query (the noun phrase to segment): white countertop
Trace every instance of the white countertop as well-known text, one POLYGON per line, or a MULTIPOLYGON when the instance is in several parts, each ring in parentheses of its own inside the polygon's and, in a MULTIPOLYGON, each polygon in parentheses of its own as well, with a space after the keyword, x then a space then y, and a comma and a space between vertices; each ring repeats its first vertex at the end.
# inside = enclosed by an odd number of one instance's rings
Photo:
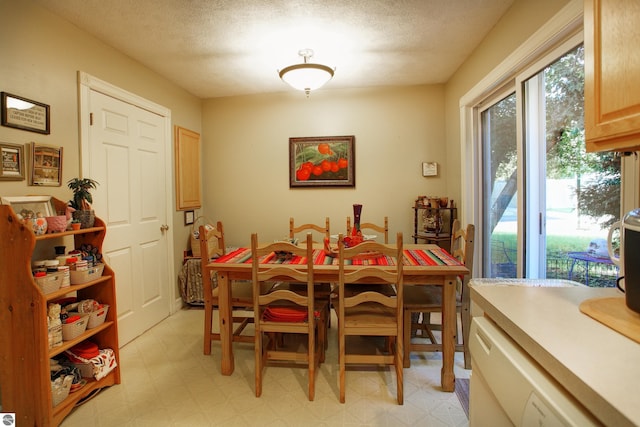
POLYGON ((579 304, 586 299, 602 297, 622 296, 621 292, 613 288, 590 288, 582 286, 564 286, 568 283, 556 283, 550 287, 533 284, 513 287, 513 283, 498 283, 478 283, 470 285, 471 299, 583 405, 605 424, 615 426, 640 425, 640 402, 638 395, 640 380, 640 345, 579 311, 579 304))

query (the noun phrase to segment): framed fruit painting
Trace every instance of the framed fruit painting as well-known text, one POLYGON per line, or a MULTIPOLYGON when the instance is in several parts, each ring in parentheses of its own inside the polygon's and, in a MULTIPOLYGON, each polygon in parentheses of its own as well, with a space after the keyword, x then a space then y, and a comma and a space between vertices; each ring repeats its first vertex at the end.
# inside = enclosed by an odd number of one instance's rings
POLYGON ((304 137, 294 137, 289 139, 289 155, 290 163, 289 167, 290 183, 290 188, 301 187, 355 187, 355 136, 304 137))

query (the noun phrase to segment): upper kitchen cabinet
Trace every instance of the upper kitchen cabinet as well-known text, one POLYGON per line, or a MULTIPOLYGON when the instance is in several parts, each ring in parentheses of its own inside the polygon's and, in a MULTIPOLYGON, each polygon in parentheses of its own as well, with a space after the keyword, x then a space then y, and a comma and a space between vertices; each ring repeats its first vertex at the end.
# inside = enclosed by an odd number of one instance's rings
POLYGON ((585 54, 585 126, 587 151, 635 151, 640 149, 640 51, 637 46, 640 39, 640 3, 636 0, 585 0, 584 16, 585 54))

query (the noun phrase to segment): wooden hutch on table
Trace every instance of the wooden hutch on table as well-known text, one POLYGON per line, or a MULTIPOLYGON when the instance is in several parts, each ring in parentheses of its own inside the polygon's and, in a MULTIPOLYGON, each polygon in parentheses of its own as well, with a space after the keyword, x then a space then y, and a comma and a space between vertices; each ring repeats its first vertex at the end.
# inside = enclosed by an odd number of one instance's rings
MULTIPOLYGON (((39 247, 72 241, 76 249, 86 243, 101 250, 106 230, 105 223, 97 217, 94 227, 75 231, 67 231, 36 236, 31 228, 21 222, 11 206, 0 204, 0 377, 1 411, 16 413, 16 426, 58 426, 78 402, 101 388, 121 383, 114 271, 106 264, 102 276, 82 284, 65 287, 50 293, 44 294, 34 280, 32 273, 32 257, 39 247), (50 359, 86 340, 90 340, 102 349, 109 348, 113 350, 117 366, 101 379, 85 378, 86 384, 68 396, 54 407, 50 377, 50 359), (47 316, 48 303, 70 295, 77 294, 78 300, 93 299, 109 306, 105 322, 53 348, 49 348, 47 316)), ((53 199, 56 211, 65 210, 66 203, 53 199)))

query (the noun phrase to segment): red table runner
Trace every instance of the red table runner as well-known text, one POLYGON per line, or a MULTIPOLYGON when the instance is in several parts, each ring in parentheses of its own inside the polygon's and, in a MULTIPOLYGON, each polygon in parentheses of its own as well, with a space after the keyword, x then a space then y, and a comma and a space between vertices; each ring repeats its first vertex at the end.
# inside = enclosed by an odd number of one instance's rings
MULTIPOLYGON (((453 257, 445 250, 440 248, 426 250, 420 249, 404 249, 404 264, 408 266, 427 265, 462 265, 459 261, 453 257)), ((214 260, 213 263, 227 263, 232 264, 251 263, 251 252, 249 248, 239 248, 214 260)), ((381 255, 373 258, 348 260, 348 264, 353 265, 395 265, 395 260, 394 258, 381 255)), ((285 259, 277 257, 274 252, 263 257, 259 263, 306 264, 306 257, 294 256, 285 259)), ((314 265, 337 265, 338 261, 337 257, 326 255, 323 249, 316 249, 313 251, 314 265)))

